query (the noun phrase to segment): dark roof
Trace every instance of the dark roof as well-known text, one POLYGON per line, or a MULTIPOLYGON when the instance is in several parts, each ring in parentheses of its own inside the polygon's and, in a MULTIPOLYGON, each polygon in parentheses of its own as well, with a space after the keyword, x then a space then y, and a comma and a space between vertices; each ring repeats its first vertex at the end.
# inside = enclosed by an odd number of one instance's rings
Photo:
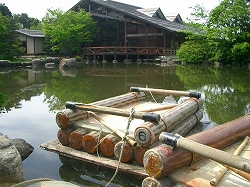
MULTIPOLYGON (((183 30, 183 29, 185 25, 182 24, 178 22, 173 22, 169 20, 167 20, 163 14, 162 14, 160 18, 153 16, 156 14, 152 14, 152 11, 149 15, 146 11, 150 9, 144 9, 144 8, 131 5, 118 2, 109 0, 89 0, 89 1, 106 7, 122 13, 129 16, 148 23, 156 26, 165 30, 172 31, 178 31, 183 30)), ((76 4, 72 9, 74 9, 78 8, 81 4, 85 4, 86 0, 82 0, 76 4)), ((159 12, 157 13, 162 13, 162 12, 159 7, 158 9, 154 9, 159 12)))
POLYGON ((17 32, 31 37, 37 37, 40 38, 38 37, 43 38, 44 36, 44 35, 42 31, 43 30, 30 30, 24 29, 20 29, 15 31, 17 32))

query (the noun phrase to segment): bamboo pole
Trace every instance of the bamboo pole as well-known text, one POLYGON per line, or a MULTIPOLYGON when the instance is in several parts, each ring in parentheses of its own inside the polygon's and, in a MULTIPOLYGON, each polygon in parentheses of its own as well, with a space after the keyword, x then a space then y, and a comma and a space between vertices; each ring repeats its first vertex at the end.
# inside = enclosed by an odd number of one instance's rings
MULTIPOLYGON (((182 123, 179 125, 172 131, 171 132, 175 134, 180 134, 178 135, 184 136, 200 121, 203 115, 202 111, 200 109, 199 111, 192 115, 182 123)), ((139 165, 143 165, 143 157, 146 151, 150 149, 151 148, 158 146, 160 144, 158 140, 157 142, 153 143, 150 147, 143 147, 139 145, 136 146, 134 150, 135 160, 139 165)))
POLYGON ((200 109, 203 104, 203 100, 201 99, 191 98, 177 106, 161 114, 161 121, 158 123, 146 122, 136 128, 134 134, 135 139, 138 144, 143 147, 148 147, 158 140, 158 138, 161 132, 169 132, 176 128, 178 125, 185 121, 188 117, 192 115, 200 109))
MULTIPOLYGON (((213 179, 211 179, 210 183, 212 186, 216 186, 220 180, 225 174, 228 171, 229 167, 230 166, 225 166, 220 164, 220 171, 218 171, 213 179)), ((239 155, 244 148, 248 142, 249 141, 249 137, 247 136, 246 136, 242 143, 240 145, 235 151, 233 154, 234 155, 239 155)), ((248 174, 244 172, 243 176, 245 179, 247 176, 249 181, 249 174, 248 174)), ((242 174, 241 171, 240 173, 242 174)))
MULTIPOLYGON (((190 152, 183 149, 174 149, 167 145, 163 144, 153 148, 147 151, 144 156, 143 161, 144 167, 149 176, 153 176, 156 178, 162 178, 175 171, 180 168, 188 166, 202 157, 202 156, 197 154, 193 154, 190 152)), ((188 139, 217 149, 222 149, 239 140, 250 134, 250 114, 244 116, 229 122, 217 126, 211 129, 197 133, 186 138, 188 139)))
POLYGON ((170 105, 165 105, 153 108, 149 109, 141 110, 138 111, 140 112, 152 112, 164 110, 171 109, 179 105, 177 104, 172 104, 170 105))
MULTIPOLYGON (((141 92, 141 93, 132 92, 124 94, 95 102, 91 103, 90 104, 102 106, 113 107, 118 107, 126 105, 130 103, 136 102, 141 100, 145 98, 145 93, 141 92)), ((88 115, 86 111, 81 110, 63 109, 56 114, 56 120, 57 124, 60 128, 65 129, 69 126, 80 120, 88 119, 89 116, 88 115)))
POLYGON ((250 173, 250 160, 240 157, 224 151, 204 145, 188 139, 181 137, 180 136, 171 134, 172 133, 162 132, 159 138, 162 142, 166 144, 173 145, 176 147, 184 149, 193 153, 198 154, 216 161, 220 163, 228 165, 246 172, 250 173))
POLYGON ((170 90, 159 89, 147 88, 136 87, 132 87, 129 89, 133 92, 150 92, 155 94, 166 95, 179 96, 183 96, 199 98, 201 97, 201 93, 197 92, 182 91, 170 90))
POLYGON ((128 136, 127 135, 126 137, 124 133, 117 129, 115 129, 107 124, 105 121, 93 112, 89 111, 88 113, 97 120, 104 126, 106 127, 116 134, 120 137, 123 138, 125 136, 125 138, 128 143, 132 146, 136 146, 137 143, 132 139, 128 136))
MULTIPOLYGON (((86 104, 79 104, 72 102, 66 102, 65 106, 68 108, 75 110, 75 109, 84 110, 90 111, 103 113, 108 114, 121 116, 126 117, 130 117, 131 113, 131 111, 116 108, 101 106, 86 104)), ((139 112, 135 111, 132 116, 133 118, 140 119, 147 121, 158 122, 160 121, 160 116, 159 114, 151 113, 139 112)))

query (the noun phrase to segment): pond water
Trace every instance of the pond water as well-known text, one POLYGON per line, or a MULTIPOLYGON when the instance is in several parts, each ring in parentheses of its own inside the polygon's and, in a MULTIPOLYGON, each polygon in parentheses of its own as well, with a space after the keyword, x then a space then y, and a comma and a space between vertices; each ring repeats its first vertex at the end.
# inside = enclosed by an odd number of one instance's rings
MULTIPOLYGON (((133 64, 129 65, 119 64, 105 64, 105 68, 102 64, 91 64, 77 69, 64 70, 54 69, 34 69, 30 68, 14 69, 0 69, 0 92, 5 95, 5 100, 4 109, 0 114, 0 132, 12 138, 20 138, 24 139, 34 147, 34 151, 23 163, 23 168, 26 180, 37 178, 49 178, 67 181, 82 186, 105 186, 114 173, 114 170, 108 169, 102 167, 79 162, 62 157, 55 153, 49 152, 41 149, 40 145, 46 142, 57 138, 58 127, 55 120, 56 112, 63 108, 66 101, 75 101, 84 103, 88 103, 129 92, 131 86, 149 87, 154 88, 177 90, 192 90, 201 92, 205 97, 205 103, 204 108, 207 114, 207 119, 219 125, 242 116, 250 111, 250 70, 246 67, 224 67, 216 68, 212 66, 185 66, 163 67, 147 64, 133 64)), ((143 179, 138 177, 120 172, 119 171, 111 186, 140 186, 143 179)), ((155 99, 159 102, 163 101, 164 96, 154 95, 155 99)), ((146 100, 153 100, 149 95, 146 100)))

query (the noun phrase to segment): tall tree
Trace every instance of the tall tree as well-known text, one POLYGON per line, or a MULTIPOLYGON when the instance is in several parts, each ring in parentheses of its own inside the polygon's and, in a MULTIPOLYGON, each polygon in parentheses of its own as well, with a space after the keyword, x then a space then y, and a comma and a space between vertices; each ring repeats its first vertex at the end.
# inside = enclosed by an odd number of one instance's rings
POLYGON ((48 9, 46 14, 44 18, 42 18, 42 28, 46 39, 46 37, 50 39, 50 43, 53 45, 51 49, 54 51, 59 51, 64 49, 68 55, 72 55, 75 52, 79 53, 81 48, 81 43, 90 43, 94 34, 96 30, 96 23, 92 19, 91 15, 87 13, 81 9, 77 12, 70 10, 65 13, 59 9, 54 10, 48 9))
POLYGON ((13 56, 19 55, 19 45, 20 41, 19 41, 17 33, 15 30, 18 29, 17 24, 13 18, 11 18, 4 16, 0 13, 0 54, 0 59, 12 59, 15 57, 13 56))
POLYGON ((177 54, 181 60, 185 60, 190 62, 190 58, 188 55, 191 53, 194 58, 191 59, 197 62, 200 62, 206 60, 213 62, 214 61, 220 61, 224 63, 234 63, 245 64, 250 62, 250 56, 249 58, 250 50, 250 4, 249 0, 223 0, 217 7, 207 14, 204 8, 198 5, 193 9, 195 18, 199 20, 199 24, 191 22, 191 26, 196 29, 192 29, 192 33, 188 32, 187 42, 184 43, 178 51, 177 54), (203 32, 198 32, 201 28, 203 32), (194 54, 191 50, 194 49, 194 54), (203 50, 196 50, 201 49, 203 50))
POLYGON ((16 19, 19 24, 20 28, 30 29, 33 28, 37 28, 40 22, 38 19, 30 17, 25 13, 21 13, 23 14, 15 14, 13 15, 14 19, 16 19))
POLYGON ((4 3, 0 3, 0 11, 2 15, 8 17, 12 17, 12 13, 11 12, 8 8, 4 3))
POLYGON ((225 50, 230 52, 230 54, 225 54, 230 56, 234 62, 238 61, 240 63, 245 63, 250 62, 250 55, 249 57, 250 51, 250 0, 224 0, 216 8, 211 11, 208 23, 208 27, 212 30, 212 32, 216 37, 221 39, 221 41, 226 41, 225 50))

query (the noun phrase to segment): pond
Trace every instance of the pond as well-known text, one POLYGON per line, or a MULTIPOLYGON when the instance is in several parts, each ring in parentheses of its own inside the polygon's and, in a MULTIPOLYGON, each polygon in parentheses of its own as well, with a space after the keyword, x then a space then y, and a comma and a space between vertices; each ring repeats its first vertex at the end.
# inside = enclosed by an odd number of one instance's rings
MULTIPOLYGON (((56 112, 63 108, 66 101, 72 101, 88 103, 122 94, 129 92, 130 86, 135 86, 175 90, 191 90, 201 92, 205 97, 205 102, 204 109, 207 114, 207 119, 219 125, 240 117, 250 112, 250 70, 246 67, 224 67, 216 68, 212 66, 192 66, 194 65, 183 66, 161 67, 150 64, 132 64, 128 65, 119 64, 89 64, 77 69, 60 70, 58 69, 38 69, 26 68, 8 69, 0 68, 0 92, 5 95, 5 100, 4 109, 0 114, 0 132, 12 138, 20 138, 24 139, 34 147, 34 151, 27 159, 23 161, 23 168, 26 180, 38 178, 49 178, 67 181, 82 186, 105 186, 114 173, 114 170, 79 162, 62 157, 57 154, 40 149, 41 144, 57 138, 58 127, 55 120, 56 112)), ((143 179, 138 177, 120 172, 119 171, 111 186, 140 186, 143 179)), ((163 101, 164 96, 154 95, 154 98, 159 102, 163 101)), ((146 100, 153 100, 150 96, 146 100)))

